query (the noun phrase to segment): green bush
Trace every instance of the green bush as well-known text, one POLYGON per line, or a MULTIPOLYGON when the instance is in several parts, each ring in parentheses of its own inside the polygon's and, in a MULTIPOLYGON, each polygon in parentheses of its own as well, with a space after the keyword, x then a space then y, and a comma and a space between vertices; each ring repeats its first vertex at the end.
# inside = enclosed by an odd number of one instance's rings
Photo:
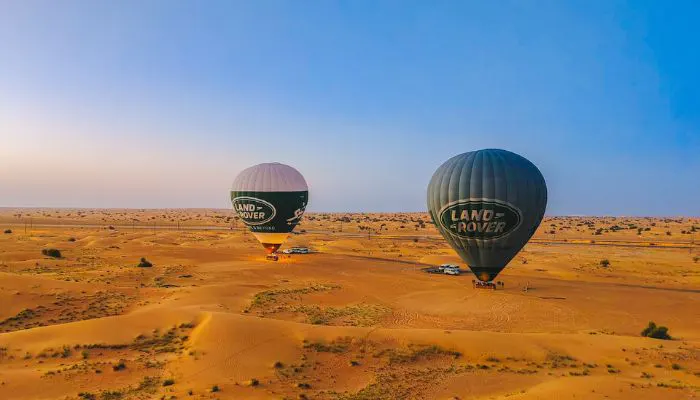
POLYGON ((126 365, 124 361, 122 360, 121 359, 119 363, 112 366, 113 370, 116 371, 120 371, 126 369, 126 365))
POLYGON ((153 266, 153 264, 146 259, 142 257, 140 260, 140 262, 138 265, 138 267, 143 268, 148 268, 153 266))
POLYGON ((3 232, 6 234, 11 234, 12 232, 12 230, 11 229, 7 229, 3 232))
POLYGON ((668 328, 664 326, 658 326, 652 321, 650 321, 645 329, 641 332, 641 336, 648 337, 656 339, 668 340, 672 339, 668 332, 668 328))
POLYGON ((56 258, 61 258, 62 256, 60 250, 52 248, 48 248, 50 249, 42 249, 42 254, 49 257, 56 258))
POLYGON ((169 386, 174 385, 175 381, 174 379, 167 379, 163 381, 162 386, 169 386))
POLYGON ((609 267, 611 263, 610 262, 608 259, 604 259, 600 261, 600 265, 605 268, 609 267))

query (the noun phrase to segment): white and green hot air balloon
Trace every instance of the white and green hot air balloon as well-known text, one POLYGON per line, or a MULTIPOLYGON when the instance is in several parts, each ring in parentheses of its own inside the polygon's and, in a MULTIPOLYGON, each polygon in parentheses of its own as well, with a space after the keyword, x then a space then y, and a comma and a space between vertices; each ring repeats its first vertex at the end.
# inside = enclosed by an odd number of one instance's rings
POLYGON ((276 252, 299 222, 304 212, 308 202, 308 186, 302 175, 295 168, 279 163, 264 163, 253 166, 242 171, 234 181, 230 193, 233 209, 269 254, 276 252))

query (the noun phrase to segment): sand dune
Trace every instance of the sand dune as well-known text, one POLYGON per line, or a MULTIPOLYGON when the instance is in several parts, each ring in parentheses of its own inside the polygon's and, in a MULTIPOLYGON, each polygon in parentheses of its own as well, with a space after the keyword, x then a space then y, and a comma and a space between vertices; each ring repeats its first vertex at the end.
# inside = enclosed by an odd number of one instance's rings
POLYGON ((700 230, 700 220, 632 218, 547 218, 533 239, 499 278, 506 286, 498 291, 473 290, 469 274, 456 277, 424 273, 422 267, 446 262, 461 263, 431 226, 425 214, 310 214, 287 245, 308 245, 317 253, 282 257, 277 263, 265 261, 261 246, 224 210, 80 210, 0 209, 0 228, 13 230, 0 238, 0 399, 242 398, 257 399, 305 398, 316 399, 529 399, 574 398, 685 399, 700 395, 700 249, 695 243, 695 230, 700 230), (649 320, 668 326, 674 340, 659 340, 639 336, 649 320), (56 259, 42 255, 42 248, 59 248, 63 257, 56 259), (154 263, 150 268, 137 268, 141 256, 154 263))

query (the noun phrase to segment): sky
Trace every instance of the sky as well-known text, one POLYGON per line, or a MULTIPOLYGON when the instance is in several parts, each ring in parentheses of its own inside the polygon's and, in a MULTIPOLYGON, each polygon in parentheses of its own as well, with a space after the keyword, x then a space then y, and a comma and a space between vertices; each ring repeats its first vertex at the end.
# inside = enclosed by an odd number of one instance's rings
POLYGON ((277 161, 294 166, 305 176, 310 188, 309 211, 425 211, 427 183, 437 167, 453 155, 484 148, 503 148, 525 156, 541 170, 548 184, 549 215, 601 215, 700 216, 700 47, 700 1, 543 0, 539 1, 265 1, 27 1, 0 1, 0 207, 104 207, 149 208, 230 207, 228 188, 239 171, 256 163, 277 161))

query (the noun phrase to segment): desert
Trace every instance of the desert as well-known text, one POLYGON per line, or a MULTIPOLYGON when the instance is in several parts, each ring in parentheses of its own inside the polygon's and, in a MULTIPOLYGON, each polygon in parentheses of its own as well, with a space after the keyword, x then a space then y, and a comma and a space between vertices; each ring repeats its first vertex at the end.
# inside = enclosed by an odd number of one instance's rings
POLYGON ((204 209, 180 210, 16 209, 0 212, 0 332, 0 399, 244 398, 249 399, 525 399, 576 398, 687 399, 698 395, 700 388, 700 249, 696 241, 700 220, 689 218, 587 217, 546 217, 536 234, 499 277, 505 287, 496 291, 473 289, 469 272, 456 276, 426 273, 423 269, 443 263, 464 264, 438 234, 427 213, 307 213, 284 247, 306 246, 311 254, 282 255, 278 262, 265 261, 264 250, 231 210, 204 209), (640 333, 650 321, 668 328, 671 340, 642 337, 640 333), (61 255, 43 255, 45 249, 57 249, 61 255))
POLYGON ((547 1, 121 0, 0 0, 0 400, 684 400, 700 398, 700 1, 547 1))

